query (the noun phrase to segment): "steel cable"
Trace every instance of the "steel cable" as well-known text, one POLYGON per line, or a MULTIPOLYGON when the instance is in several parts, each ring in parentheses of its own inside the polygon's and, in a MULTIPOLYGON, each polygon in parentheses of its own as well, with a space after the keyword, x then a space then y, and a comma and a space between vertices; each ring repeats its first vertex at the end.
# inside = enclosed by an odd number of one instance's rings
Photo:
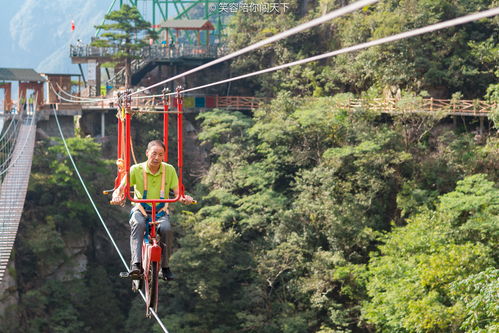
MULTIPOLYGON (((147 90, 186 76, 225 61, 257 49, 261 47, 288 37, 323 23, 342 16, 377 2, 380 0, 361 0, 346 6, 342 7, 317 18, 275 35, 224 56, 207 63, 194 68, 172 77, 136 91, 131 93, 134 95, 147 90)), ((97 99, 81 101, 83 103, 107 101, 113 100, 113 98, 97 98, 97 99)), ((70 95, 72 97, 83 98, 78 96, 70 95)))
MULTIPOLYGON (((494 16, 499 14, 499 6, 482 12, 471 14, 454 19, 412 30, 371 41, 340 49, 304 59, 299 60, 254 72, 223 80, 188 89, 180 91, 183 93, 191 92, 197 90, 242 79, 282 69, 315 61, 331 57, 338 55, 352 52, 375 46, 408 38, 427 33, 467 23, 480 19, 494 16)), ((154 98, 163 96, 163 94, 158 95, 154 95, 138 97, 132 97, 136 99, 154 98)), ((176 93, 169 93, 168 95, 172 95, 176 93)))
MULTIPOLYGON (((180 91, 183 93, 189 92, 213 86, 246 78, 274 71, 323 59, 338 55, 352 52, 374 46, 396 41, 439 30, 466 23, 480 19, 494 16, 499 14, 499 7, 497 7, 492 9, 477 13, 472 14, 420 28, 375 40, 359 44, 319 55, 269 68, 262 70, 227 79, 180 91)), ((147 96, 151 98, 163 96, 161 95, 147 96)))
MULTIPOLYGON (((22 150, 20 151, 24 151, 24 147, 25 148, 28 141, 29 135, 31 132, 34 126, 33 126, 35 123, 35 117, 33 114, 32 116, 28 116, 25 121, 25 125, 29 126, 29 130, 28 134, 25 139, 22 150), (31 117, 31 122, 32 123, 28 124, 28 119, 30 119, 31 117)), ((21 154, 18 154, 13 162, 10 163, 8 167, 0 171, 0 176, 7 172, 18 160, 20 158, 21 154)), ((12 158, 13 153, 8 156, 12 156, 9 158, 12 158)), ((3 165, 2 163, 2 168, 5 163, 5 161, 3 165)))
MULTIPOLYGON (((70 152, 60 125, 58 118, 57 113, 55 109, 53 109, 58 129, 64 145, 65 149, 85 192, 91 203, 97 215, 107 234, 118 254, 123 264, 127 271, 129 271, 129 267, 124 258, 114 239, 101 215, 93 199, 88 190, 86 185, 81 176, 74 160, 70 152)), ((150 309, 149 309, 165 333, 168 333, 168 331, 157 314, 151 307, 150 309)), ((146 298, 140 289, 139 292, 145 303, 146 298)))

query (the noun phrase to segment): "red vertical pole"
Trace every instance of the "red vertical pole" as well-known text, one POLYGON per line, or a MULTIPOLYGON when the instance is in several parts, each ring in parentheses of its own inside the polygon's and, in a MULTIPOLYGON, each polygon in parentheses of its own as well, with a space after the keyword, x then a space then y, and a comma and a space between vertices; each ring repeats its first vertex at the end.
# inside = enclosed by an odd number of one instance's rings
POLYGON ((169 97, 168 100, 166 96, 167 90, 163 88, 163 107, 164 111, 163 118, 163 140, 165 147, 165 151, 164 158, 165 162, 168 162, 168 139, 169 127, 168 129, 169 123, 169 116, 167 112, 168 112, 169 106, 169 97))
MULTIPOLYGON (((118 168, 117 172, 117 176, 115 180, 114 188, 116 188, 120 185, 122 178, 122 173, 119 166, 119 162, 122 157, 122 140, 123 136, 122 129, 122 125, 123 125, 122 121, 118 116, 118 131, 117 142, 118 146, 117 151, 117 164, 118 168)), ((119 112, 121 113, 121 106, 119 112)))
POLYGON ((125 196, 128 197, 130 190, 130 162, 131 140, 131 116, 129 111, 131 106, 131 98, 128 89, 124 98, 125 108, 126 113, 125 118, 125 128, 126 143, 125 154, 125 166, 127 181, 125 189, 125 196))
POLYGON ((181 89, 180 85, 177 89, 177 107, 178 111, 177 120, 177 130, 178 138, 177 142, 178 148, 178 168, 179 176, 178 174, 179 182, 179 193, 181 197, 184 196, 183 175, 183 122, 182 124, 183 116, 183 101, 180 93, 181 89))
POLYGON ((154 223, 155 221, 156 223, 156 203, 151 203, 152 209, 152 216, 151 216, 153 224, 150 224, 150 241, 152 244, 152 239, 156 238, 156 226, 154 223))
POLYGON ((131 117, 129 113, 126 114, 125 127, 126 127, 125 132, 126 139, 125 158, 125 166, 127 181, 127 185, 125 188, 125 195, 126 193, 127 197, 130 190, 128 184, 130 184, 130 152, 131 146, 130 131, 130 125, 131 117))
MULTIPOLYGON (((118 120, 118 138, 117 147, 118 145, 117 152, 117 159, 120 159, 122 156, 122 142, 123 132, 122 130, 123 122, 119 117, 118 120)), ((121 113, 121 106, 119 112, 121 113)))

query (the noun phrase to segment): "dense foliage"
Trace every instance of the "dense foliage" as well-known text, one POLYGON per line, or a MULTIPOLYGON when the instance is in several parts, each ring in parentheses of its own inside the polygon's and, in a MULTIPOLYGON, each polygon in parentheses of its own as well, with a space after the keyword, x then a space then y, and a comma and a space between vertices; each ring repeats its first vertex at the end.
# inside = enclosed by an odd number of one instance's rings
POLYGON ((351 114, 334 108, 333 99, 293 99, 287 94, 281 94, 271 105, 250 116, 216 110, 202 115, 204 129, 199 139, 212 147, 212 166, 203 179, 206 193, 198 213, 184 215, 181 225, 185 234, 180 240, 181 247, 173 257, 175 266, 183 278, 169 290, 173 301, 165 318, 175 332, 366 332, 454 332, 489 331, 497 326, 495 307, 497 285, 494 281, 497 264, 498 204, 499 190, 493 185, 497 178, 497 139, 491 137, 484 146, 478 145, 468 133, 456 133, 434 121, 426 135, 406 147, 402 122, 407 120, 403 115, 394 118, 393 125, 382 121, 379 115, 362 112, 351 114))
MULTIPOLYGON (((334 57, 310 64, 256 77, 238 91, 246 94, 256 91, 265 96, 275 95, 283 89, 298 95, 328 96, 340 92, 352 92, 358 94, 371 90, 390 96, 395 95, 401 90, 424 91, 437 98, 450 98, 453 93, 461 92, 465 98, 482 98, 489 88, 497 92, 499 57, 498 46, 499 27, 497 18, 479 21, 408 39, 334 57)), ((497 0, 383 0, 364 9, 309 30, 235 60, 233 71, 240 74, 285 63, 388 36, 490 8, 497 7, 497 0)), ((354 1, 322 0, 317 2, 293 0, 289 2, 289 9, 279 15, 271 15, 264 13, 238 13, 235 17, 230 35, 230 44, 233 50, 241 48, 354 1)))

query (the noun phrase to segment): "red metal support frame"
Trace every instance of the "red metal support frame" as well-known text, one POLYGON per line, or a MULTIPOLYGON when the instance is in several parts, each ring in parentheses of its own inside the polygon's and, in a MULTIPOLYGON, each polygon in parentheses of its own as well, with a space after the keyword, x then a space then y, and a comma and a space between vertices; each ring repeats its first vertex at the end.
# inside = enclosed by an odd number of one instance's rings
POLYGON ((181 88, 180 85, 177 89, 177 107, 178 111, 177 118, 177 135, 178 165, 179 195, 184 197, 183 174, 183 98, 180 93, 181 88))
MULTIPOLYGON (((123 130, 123 122, 122 120, 118 118, 118 138, 117 142, 118 146, 117 151, 117 159, 123 158, 122 157, 123 150, 122 144, 123 130)), ((122 110, 118 111, 121 112, 121 111, 122 110)))
POLYGON ((163 140, 165 147, 165 151, 164 158, 165 162, 168 162, 168 149, 169 121, 169 117, 168 113, 169 107, 170 98, 166 96, 167 90, 163 88, 163 108, 164 112, 163 117, 163 140))
POLYGON ((179 183, 178 185, 179 193, 174 199, 136 199, 131 197, 130 192, 130 171, 131 165, 130 161, 131 141, 131 104, 129 101, 130 96, 129 93, 125 99, 126 101, 125 108, 126 112, 125 121, 125 135, 126 139, 125 156, 126 183, 125 190, 125 197, 132 202, 139 203, 149 203, 153 208, 153 216, 156 209, 156 204, 161 203, 166 203, 177 202, 180 198, 184 196, 184 190, 182 170, 183 170, 183 146, 182 142, 183 140, 182 135, 183 131, 182 112, 182 107, 183 103, 180 94, 181 87, 177 87, 177 96, 176 98, 178 111, 177 114, 177 132, 178 140, 177 138, 178 146, 178 179, 179 183))
MULTIPOLYGON (((122 157, 123 149, 122 145, 123 131, 123 121, 118 118, 118 134, 117 146, 118 144, 117 151, 117 165, 118 169, 114 187, 116 189, 118 188, 121 182, 122 178, 120 167, 118 164, 123 160, 122 157)), ((121 113, 121 110, 117 111, 121 113)))
POLYGON ((130 195, 130 190, 129 186, 130 182, 130 155, 131 143, 130 132, 131 126, 130 124, 131 116, 129 112, 127 112, 125 118, 125 140, 126 144, 125 155, 125 165, 126 175, 127 179, 125 189, 125 196, 129 199, 131 200, 130 195))

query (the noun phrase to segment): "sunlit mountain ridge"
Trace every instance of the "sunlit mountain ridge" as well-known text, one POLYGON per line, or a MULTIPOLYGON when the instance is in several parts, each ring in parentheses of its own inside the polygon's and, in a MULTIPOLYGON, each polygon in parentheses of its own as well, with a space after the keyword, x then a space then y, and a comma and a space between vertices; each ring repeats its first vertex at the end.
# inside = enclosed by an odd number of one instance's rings
POLYGON ((0 55, 0 67, 24 67, 33 68, 39 72, 58 73, 75 73, 79 70, 71 63, 69 56, 69 45, 79 39, 88 42, 95 33, 95 25, 101 23, 109 5, 106 0, 102 2, 81 0, 55 0, 50 2, 31 0, 26 0, 20 3, 16 2, 1 4, 5 8, 0 15, 1 19, 0 28, 2 32, 0 42, 5 46, 0 55), (75 21, 75 30, 71 32, 71 21, 75 21))

